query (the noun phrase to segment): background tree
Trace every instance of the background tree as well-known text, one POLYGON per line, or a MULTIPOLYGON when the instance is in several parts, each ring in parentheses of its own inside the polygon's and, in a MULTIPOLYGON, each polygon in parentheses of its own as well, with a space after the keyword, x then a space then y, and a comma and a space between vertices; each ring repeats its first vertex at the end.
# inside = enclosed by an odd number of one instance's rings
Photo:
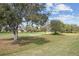
POLYGON ((64 32, 69 33, 71 33, 78 32, 79 28, 79 26, 78 26, 74 24, 64 24, 64 32))
POLYGON ((62 31, 63 27, 63 22, 62 22, 59 20, 51 20, 50 27, 51 25, 51 31, 54 31, 54 34, 58 34, 57 33, 62 31))

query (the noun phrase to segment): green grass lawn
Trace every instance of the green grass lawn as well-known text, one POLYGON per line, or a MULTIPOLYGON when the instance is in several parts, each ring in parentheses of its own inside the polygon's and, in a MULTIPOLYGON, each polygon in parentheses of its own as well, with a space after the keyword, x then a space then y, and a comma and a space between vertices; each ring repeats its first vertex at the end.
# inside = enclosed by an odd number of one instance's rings
MULTIPOLYGON (((33 33, 27 32, 28 33, 24 32, 22 32, 18 34, 20 38, 22 35, 22 37, 31 36, 35 36, 39 35, 46 34, 46 32, 31 32, 33 33)), ((13 36, 13 34, 12 33, 8 33, 2 32, 4 33, 0 33, 0 39, 5 39, 14 37, 13 36)))
POLYGON ((19 39, 22 41, 18 44, 14 44, 10 43, 14 40, 8 39, 11 37, 10 34, 11 33, 8 33, 4 34, 6 33, 0 34, 0 35, 2 39, 0 39, 0 55, 21 55, 22 56, 27 55, 25 56, 29 55, 33 55, 37 56, 35 55, 46 56, 57 56, 55 55, 61 56, 59 55, 63 56, 67 55, 65 56, 70 56, 74 55, 75 56, 79 56, 79 34, 78 33, 76 34, 77 33, 73 34, 69 33, 70 34, 64 33, 61 35, 56 35, 46 34, 46 36, 44 32, 42 33, 43 32, 39 33, 41 32, 38 33, 19 33, 19 39), (4 39, 5 38, 7 39, 4 39))

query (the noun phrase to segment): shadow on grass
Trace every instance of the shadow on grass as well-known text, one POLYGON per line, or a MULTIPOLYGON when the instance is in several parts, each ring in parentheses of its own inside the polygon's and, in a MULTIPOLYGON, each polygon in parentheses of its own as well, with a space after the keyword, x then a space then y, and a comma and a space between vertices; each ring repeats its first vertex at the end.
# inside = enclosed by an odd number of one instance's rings
POLYGON ((32 43, 39 45, 41 45, 49 42, 50 41, 42 37, 37 37, 33 36, 35 37, 27 36, 29 37, 19 37, 17 43, 15 43, 13 42, 13 38, 7 39, 1 39, 4 41, 9 41, 13 44, 18 44, 22 46, 22 45, 26 45, 32 43))
POLYGON ((61 33, 52 33, 49 35, 64 35, 61 33))
MULTIPOLYGON (((29 37, 20 37, 18 38, 18 43, 17 43, 18 45, 12 43, 13 41, 12 37, 11 39, 2 39, 2 40, 0 40, 0 41, 2 41, 2 42, 7 42, 9 45, 11 49, 10 50, 13 52, 3 52, 3 53, 0 53, 0 55, 7 55, 12 53, 15 53, 21 51, 22 49, 24 50, 22 47, 21 50, 16 50, 17 51, 13 50, 12 48, 16 49, 22 46, 29 45, 30 44, 42 45, 48 43, 48 42, 51 42, 48 40, 42 37, 35 37, 36 36, 32 37, 32 36, 29 36, 29 37), (15 46, 17 46, 17 48, 15 46), (19 46, 18 46, 19 45, 19 46), (15 47, 15 48, 14 48, 15 47), (12 49, 12 50, 11 50, 12 49), (13 50, 13 51, 12 51, 13 50)), ((6 43, 2 43, 5 44, 6 46, 8 46, 6 43)), ((26 48, 25 48, 26 49, 26 48)), ((6 50, 7 51, 7 50, 6 50)))
POLYGON ((44 39, 46 38, 38 37, 20 37, 19 39, 19 43, 20 45, 24 45, 32 43, 39 45, 41 45, 49 42, 49 40, 44 39))

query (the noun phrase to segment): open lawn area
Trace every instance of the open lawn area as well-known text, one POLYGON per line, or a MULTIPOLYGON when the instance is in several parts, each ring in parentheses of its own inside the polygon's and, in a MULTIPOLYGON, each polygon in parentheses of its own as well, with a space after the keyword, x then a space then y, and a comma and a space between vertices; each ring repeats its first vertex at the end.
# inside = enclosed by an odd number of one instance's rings
POLYGON ((73 56, 71 55, 77 56, 78 55, 79 57, 79 34, 77 33, 78 34, 74 33, 75 34, 69 33, 71 34, 64 33, 61 35, 57 35, 47 34, 43 32, 38 32, 40 33, 19 33, 19 43, 17 44, 12 44, 13 40, 11 39, 12 37, 10 33, 0 33, 0 55, 12 55, 10 56, 15 55, 19 56, 18 55, 24 56, 25 54, 25 56, 29 55, 29 56, 33 55, 34 56, 38 55, 43 56, 61 56, 59 55, 63 56, 67 55, 65 56, 73 56))

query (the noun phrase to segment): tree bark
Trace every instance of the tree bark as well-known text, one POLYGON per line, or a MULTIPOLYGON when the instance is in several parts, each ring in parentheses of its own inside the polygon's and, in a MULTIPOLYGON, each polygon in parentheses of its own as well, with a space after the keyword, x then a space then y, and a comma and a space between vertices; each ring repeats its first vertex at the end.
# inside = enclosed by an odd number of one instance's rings
POLYGON ((27 20, 27 27, 29 25, 27 20))
POLYGON ((33 28, 33 21, 31 25, 33 28))
POLYGON ((14 42, 17 42, 18 40, 18 31, 16 30, 17 31, 13 31, 13 36, 14 42))
POLYGON ((54 34, 57 34, 57 31, 54 31, 54 34))

